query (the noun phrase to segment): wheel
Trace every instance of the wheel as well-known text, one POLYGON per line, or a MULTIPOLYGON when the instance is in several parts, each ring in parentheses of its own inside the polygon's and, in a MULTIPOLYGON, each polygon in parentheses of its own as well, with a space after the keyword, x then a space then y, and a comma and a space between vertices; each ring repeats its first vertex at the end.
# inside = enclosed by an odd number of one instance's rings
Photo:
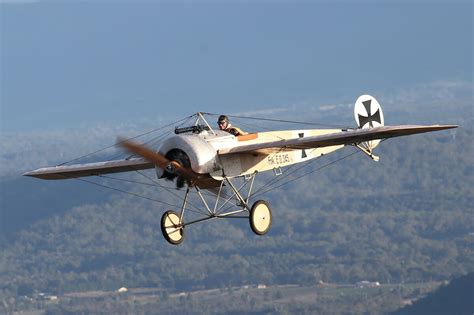
POLYGON ((179 215, 175 212, 171 210, 167 210, 163 215, 161 219, 161 227, 162 233, 165 239, 170 243, 174 245, 178 245, 183 241, 184 235, 184 229, 181 224, 179 215))
POLYGON ((252 231, 258 235, 263 235, 267 233, 270 228, 272 220, 272 216, 271 209, 269 205, 266 201, 262 200, 258 200, 252 205, 249 218, 252 231))

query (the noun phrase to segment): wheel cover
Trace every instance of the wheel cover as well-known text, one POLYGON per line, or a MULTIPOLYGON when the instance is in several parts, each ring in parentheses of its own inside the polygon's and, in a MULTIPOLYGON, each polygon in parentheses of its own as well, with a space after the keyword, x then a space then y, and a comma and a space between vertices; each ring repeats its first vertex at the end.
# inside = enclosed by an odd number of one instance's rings
POLYGON ((162 231, 165 237, 170 243, 174 244, 178 244, 182 241, 183 237, 183 231, 182 227, 180 223, 180 218, 175 212, 169 211, 164 214, 164 217, 162 223, 162 231))
POLYGON ((252 207, 251 220, 251 226, 254 232, 261 235, 267 232, 271 224, 271 211, 268 205, 264 202, 258 202, 252 207))

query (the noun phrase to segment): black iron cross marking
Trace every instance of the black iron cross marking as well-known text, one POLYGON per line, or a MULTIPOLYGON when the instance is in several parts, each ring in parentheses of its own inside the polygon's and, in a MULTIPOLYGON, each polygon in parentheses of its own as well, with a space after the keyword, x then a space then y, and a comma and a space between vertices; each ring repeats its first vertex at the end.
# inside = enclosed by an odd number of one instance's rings
POLYGON ((358 116, 359 120, 359 127, 362 128, 365 124, 369 123, 370 128, 371 127, 375 127, 373 125, 373 121, 375 121, 381 124, 381 121, 379 109, 372 115, 370 114, 371 112, 371 99, 368 100, 363 102, 362 102, 367 112, 368 116, 363 116, 359 114, 358 116))
MULTIPOLYGON (((303 149, 302 152, 302 158, 306 158, 307 156, 306 151, 305 153, 305 149, 303 149)), ((299 133, 298 136, 299 134, 299 138, 303 138, 304 137, 304 133, 299 133)))

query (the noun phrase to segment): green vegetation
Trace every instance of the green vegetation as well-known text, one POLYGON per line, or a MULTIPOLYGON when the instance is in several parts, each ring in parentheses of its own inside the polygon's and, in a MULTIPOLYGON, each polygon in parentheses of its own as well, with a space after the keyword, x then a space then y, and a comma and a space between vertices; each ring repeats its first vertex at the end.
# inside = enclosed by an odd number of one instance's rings
POLYGON ((140 289, 132 289, 125 293, 109 292, 73 293, 68 294, 57 301, 44 301, 40 302, 24 301, 25 304, 38 303, 37 308, 45 310, 43 314, 153 314, 219 314, 223 313, 234 314, 299 314, 303 313, 312 314, 378 314, 397 309, 404 303, 410 303, 410 300, 401 297, 414 294, 423 294, 436 288, 438 284, 434 283, 419 285, 383 285, 372 288, 360 288, 352 286, 319 285, 315 286, 301 286, 293 285, 264 287, 250 286, 234 287, 223 289, 201 290, 168 294, 154 290, 140 289))
MULTIPOLYGON (((166 206, 126 195, 113 194, 107 201, 79 205, 70 209, 62 209, 7 237, 3 243, 0 261, 0 313, 29 309, 46 309, 48 314, 110 313, 148 314, 160 309, 164 313, 180 310, 188 313, 267 312, 294 313, 377 313, 396 310, 402 298, 421 294, 434 288, 433 283, 474 271, 474 243, 473 145, 470 131, 461 129, 453 133, 448 132, 387 141, 379 149, 382 162, 374 163, 360 153, 259 197, 269 199, 273 209, 274 223, 268 235, 261 237, 253 235, 246 220, 216 220, 186 228, 185 242, 177 247, 169 245, 161 237, 160 218, 166 206), (130 288, 153 288, 157 293, 142 299, 132 294, 123 296, 115 294, 88 298, 87 302, 72 293, 96 291, 112 292, 123 286, 130 288), (217 289, 222 299, 212 302, 188 292, 217 289), (379 281, 382 287, 359 290, 347 286, 363 280, 379 281), (27 299, 39 292, 60 296, 58 301, 31 301, 27 299), (269 289, 244 291, 235 288, 265 284, 269 289), (307 293, 304 288, 312 292, 314 298, 303 298, 307 293), (430 283, 416 286, 400 285, 406 283, 430 283), (344 285, 331 288, 320 283, 344 285), (293 288, 278 286, 292 284, 293 288), (351 311, 346 305, 355 305, 351 311)), ((122 187, 140 194, 174 203, 158 189, 129 184, 122 187)), ((307 168, 300 175, 345 156, 341 154, 323 158, 307 168)), ((44 205, 29 203, 24 215, 44 211, 44 205)), ((74 189, 62 192, 65 199, 74 189)), ((108 193, 98 187, 97 194, 108 193)), ((50 184, 38 181, 38 187, 50 184)))

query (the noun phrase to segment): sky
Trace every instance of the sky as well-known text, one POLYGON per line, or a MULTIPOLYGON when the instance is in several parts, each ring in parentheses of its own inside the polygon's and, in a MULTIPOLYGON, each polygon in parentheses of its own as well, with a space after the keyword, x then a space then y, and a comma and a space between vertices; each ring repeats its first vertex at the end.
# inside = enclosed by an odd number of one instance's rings
POLYGON ((275 110, 300 104, 322 104, 354 101, 359 94, 388 92, 399 89, 414 89, 437 82, 470 86, 472 92, 473 2, 468 1, 211 1, 28 1, 0 0, 1 36, 1 102, 0 131, 4 134, 76 128, 85 125, 132 123, 145 118, 155 120, 165 117, 183 117, 197 112, 230 113, 261 110, 275 110))

